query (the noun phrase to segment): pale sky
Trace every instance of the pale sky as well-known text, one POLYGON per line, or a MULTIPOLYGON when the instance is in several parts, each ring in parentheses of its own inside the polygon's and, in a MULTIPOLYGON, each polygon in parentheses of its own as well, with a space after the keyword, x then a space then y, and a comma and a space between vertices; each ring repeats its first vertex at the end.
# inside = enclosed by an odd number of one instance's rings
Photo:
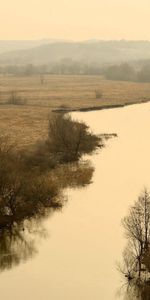
POLYGON ((78 40, 84 40, 93 38, 104 39, 119 39, 150 40, 150 0, 0 0, 0 39, 29 39, 50 38, 54 38, 78 40))

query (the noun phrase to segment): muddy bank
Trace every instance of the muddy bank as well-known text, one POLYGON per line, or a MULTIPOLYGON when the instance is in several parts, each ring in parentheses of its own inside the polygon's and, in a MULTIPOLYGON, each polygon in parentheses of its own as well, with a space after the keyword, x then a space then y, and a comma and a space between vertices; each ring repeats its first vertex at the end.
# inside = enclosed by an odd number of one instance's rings
POLYGON ((145 103, 150 102, 150 99, 142 99, 140 102, 136 101, 135 101, 128 103, 126 102, 122 104, 115 104, 107 105, 93 106, 82 108, 75 109, 65 108, 57 108, 51 111, 54 112, 66 113, 73 112, 84 112, 97 111, 107 109, 109 109, 122 108, 126 106, 138 104, 142 104, 145 103))

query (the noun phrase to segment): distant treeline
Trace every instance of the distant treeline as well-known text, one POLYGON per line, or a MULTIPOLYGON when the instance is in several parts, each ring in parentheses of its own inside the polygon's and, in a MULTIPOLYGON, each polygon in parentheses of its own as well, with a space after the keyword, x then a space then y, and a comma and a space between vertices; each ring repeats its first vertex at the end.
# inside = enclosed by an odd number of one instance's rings
POLYGON ((21 65, 0 65, 0 74, 6 75, 25 76, 29 76, 39 74, 44 75, 44 74, 67 75, 100 75, 104 76, 107 80, 129 81, 140 82, 150 82, 150 61, 143 61, 110 65, 105 66, 100 64, 80 62, 81 61, 75 61, 68 59, 64 59, 56 63, 43 65, 35 65, 31 64, 21 65))
POLYGON ((7 74, 19 76, 28 76, 38 74, 46 74, 67 75, 103 75, 104 71, 102 67, 95 64, 91 64, 65 59, 67 60, 62 60, 56 63, 51 64, 37 65, 30 64, 22 65, 1 65, 0 68, 0 74, 7 74))
POLYGON ((143 64, 139 63, 139 65, 135 66, 131 65, 133 64, 123 63, 119 65, 114 65, 109 67, 105 69, 104 74, 106 78, 107 79, 112 80, 129 81, 146 82, 150 82, 150 61, 147 61, 149 62, 143 64))

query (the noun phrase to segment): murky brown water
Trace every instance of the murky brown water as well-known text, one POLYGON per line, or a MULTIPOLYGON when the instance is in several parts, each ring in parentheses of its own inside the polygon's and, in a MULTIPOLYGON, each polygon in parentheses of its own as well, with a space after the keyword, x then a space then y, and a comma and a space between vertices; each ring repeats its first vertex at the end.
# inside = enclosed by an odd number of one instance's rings
MULTIPOLYGON (((150 104, 142 104, 119 109, 101 111, 84 113, 74 113, 73 117, 83 120, 97 133, 108 133, 117 132, 118 138, 107 141, 107 147, 102 150, 97 154, 90 157, 95 169, 93 183, 84 189, 68 191, 69 200, 62 212, 55 213, 44 223, 49 233, 49 237, 40 241, 38 247, 38 254, 29 260, 0 274, 0 288, 2 300, 74 300, 112 300, 117 299, 117 291, 121 285, 121 280, 120 275, 116 270, 116 261, 121 259, 122 251, 126 242, 123 236, 123 231, 120 224, 121 220, 127 213, 129 205, 133 203, 144 186, 147 186, 150 190, 150 104)), ((123 295, 118 299, 124 299, 123 295)))

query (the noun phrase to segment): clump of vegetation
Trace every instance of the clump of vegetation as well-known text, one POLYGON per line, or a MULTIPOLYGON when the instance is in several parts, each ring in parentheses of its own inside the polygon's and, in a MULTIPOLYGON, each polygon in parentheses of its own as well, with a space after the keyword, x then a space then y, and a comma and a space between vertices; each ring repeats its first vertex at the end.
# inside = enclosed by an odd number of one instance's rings
POLYGON ((7 138, 1 136, 0 143, 0 227, 6 226, 15 222, 23 220, 25 218, 29 218, 37 214, 43 213, 43 210, 48 207, 52 207, 55 208, 61 206, 61 203, 58 196, 59 191, 56 183, 51 177, 46 174, 40 174, 35 171, 32 171, 25 166, 22 157, 16 150, 14 146, 9 142, 7 138))
POLYGON ((12 91, 11 90, 10 95, 8 99, 8 104, 13 105, 25 105, 27 104, 27 100, 26 99, 21 97, 21 96, 18 95, 16 91, 12 91))
POLYGON ((49 120, 48 137, 46 141, 40 142, 30 151, 19 151, 10 141, 8 137, 2 136, 0 138, 0 228, 9 226, 15 222, 19 222, 37 215, 39 216, 43 214, 47 208, 56 209, 63 206, 63 197, 59 197, 61 189, 70 186, 74 187, 78 185, 83 186, 91 182, 93 168, 86 164, 72 164, 80 159, 83 154, 87 153, 91 153, 98 147, 102 147, 103 145, 102 140, 90 132, 88 126, 81 122, 73 121, 71 117, 60 114, 56 114, 49 120))
POLYGON ((103 92, 99 90, 95 90, 95 95, 96 99, 101 99, 103 96, 103 92))
POLYGON ((48 132, 48 136, 46 140, 39 141, 30 151, 21 154, 24 161, 24 165, 28 168, 33 169, 40 173, 54 169, 58 166, 68 164, 79 161, 83 154, 90 154, 98 147, 104 147, 104 142, 105 136, 99 137, 93 134, 89 131, 89 127, 84 123, 75 121, 68 115, 58 113, 52 116, 49 121, 48 132))
POLYGON ((101 147, 105 146, 103 141, 107 138, 103 135, 99 137, 95 135, 90 132, 88 127, 85 123, 81 122, 74 121, 70 116, 58 113, 53 115, 49 121, 48 132, 48 136, 46 140, 40 141, 29 151, 22 153, 22 158, 26 167, 34 170, 39 173, 43 173, 54 170, 59 169, 68 170, 68 172, 74 173, 78 171, 78 175, 81 174, 81 169, 88 172, 87 164, 82 163, 82 167, 80 169, 78 164, 72 164, 79 161, 83 154, 89 154, 93 152, 97 147, 101 147))
POLYGON ((72 119, 69 115, 65 116, 64 114, 55 114, 53 118, 49 120, 48 138, 46 142, 48 149, 49 153, 55 157, 59 163, 65 163, 79 160, 84 153, 89 154, 93 152, 97 147, 102 147, 103 143, 102 139, 95 135, 90 132, 89 128, 86 124, 82 122, 78 122, 72 119))

